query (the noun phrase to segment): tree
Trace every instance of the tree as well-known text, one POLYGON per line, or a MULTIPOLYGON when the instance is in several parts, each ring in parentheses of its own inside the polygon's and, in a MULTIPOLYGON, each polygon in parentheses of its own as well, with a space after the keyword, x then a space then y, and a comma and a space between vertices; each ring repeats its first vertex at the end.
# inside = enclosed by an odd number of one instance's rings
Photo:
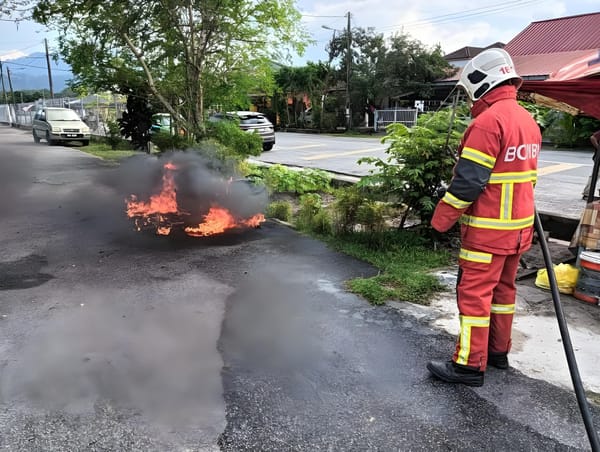
POLYGON ((292 110, 294 114, 293 122, 290 113, 289 104, 286 109, 287 119, 288 124, 294 123, 298 123, 298 113, 305 108, 304 102, 297 103, 297 97, 306 95, 310 100, 311 105, 319 105, 320 99, 324 92, 331 69, 327 64, 321 62, 317 63, 309 62, 306 66, 300 67, 282 67, 275 75, 275 80, 282 93, 286 96, 290 96, 293 99, 292 110))
POLYGON ((414 98, 427 99, 432 93, 432 82, 441 78, 451 75, 452 67, 444 58, 439 44, 431 51, 417 40, 410 39, 408 35, 400 34, 392 36, 390 48, 386 54, 382 82, 383 88, 388 92, 398 96, 410 94, 414 98))
POLYGON ((181 126, 192 134, 202 134, 205 101, 215 102, 215 92, 231 101, 248 94, 248 87, 266 85, 270 79, 270 60, 281 56, 288 46, 301 53, 306 43, 305 34, 299 25, 300 14, 293 6, 293 0, 138 0, 118 0, 110 2, 99 0, 42 0, 35 6, 34 17, 37 21, 61 30, 60 49, 81 83, 97 87, 117 89, 121 86, 131 87, 143 82, 148 91, 181 126))
MULTIPOLYGON (((387 97, 410 94, 411 98, 427 99, 432 93, 432 82, 451 74, 452 68, 444 58, 439 45, 430 50, 417 40, 410 39, 408 35, 401 34, 392 36, 388 46, 382 34, 375 33, 373 29, 352 28, 351 32, 350 87, 351 104, 358 117, 362 116, 363 106, 370 104, 381 105, 387 97)), ((334 73, 336 84, 345 87, 348 58, 347 29, 340 34, 334 35, 328 45, 330 62, 337 61, 338 65, 334 73)))
POLYGON ((152 115, 154 112, 149 101, 149 97, 144 89, 141 88, 127 94, 127 108, 118 122, 120 129, 121 135, 127 138, 131 138, 131 143, 134 149, 146 150, 150 139, 150 131, 152 124, 152 115))
POLYGON ((12 20, 18 23, 21 20, 27 19, 31 12, 33 0, 5 0, 0 2, 0 18, 9 18, 6 20, 12 20))
POLYGON ((383 34, 377 34, 371 29, 356 28, 352 31, 353 51, 353 61, 350 98, 356 118, 362 118, 364 115, 364 107, 371 105, 381 105, 385 99, 389 94, 381 82, 383 73, 385 69, 386 55, 387 51, 383 34))

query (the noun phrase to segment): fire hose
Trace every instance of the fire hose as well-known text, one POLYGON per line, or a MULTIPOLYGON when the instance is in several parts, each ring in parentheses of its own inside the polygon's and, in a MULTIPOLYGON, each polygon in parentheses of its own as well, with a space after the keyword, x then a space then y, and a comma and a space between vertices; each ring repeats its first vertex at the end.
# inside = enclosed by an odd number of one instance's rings
POLYGON ((535 212, 534 224, 539 240, 549 280, 555 311, 571 377, 577 400, 591 447, 593 452, 600 452, 600 442, 597 432, 594 427, 590 409, 580 376, 561 302, 557 281, 554 273, 554 269, 549 249, 539 215, 535 212))

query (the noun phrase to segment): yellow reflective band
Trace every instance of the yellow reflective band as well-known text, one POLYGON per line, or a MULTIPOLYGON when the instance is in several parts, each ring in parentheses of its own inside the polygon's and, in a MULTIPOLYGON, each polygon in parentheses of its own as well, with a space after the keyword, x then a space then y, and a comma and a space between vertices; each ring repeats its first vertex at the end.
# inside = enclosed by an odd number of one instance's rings
POLYGON ((456 197, 447 191, 446 193, 442 199, 444 202, 457 209, 465 209, 473 203, 471 202, 464 201, 456 197))
POLYGON ((515 304, 506 305, 504 304, 492 304, 491 307, 491 313, 496 314, 514 314, 515 310, 515 304))
POLYGON ((496 160, 497 159, 493 157, 480 151, 476 150, 472 148, 465 147, 462 151, 460 157, 472 161, 490 169, 494 167, 496 160))
POLYGON ((503 184, 502 189, 500 208, 501 212, 501 219, 506 220, 510 220, 512 216, 513 187, 513 184, 503 184))
POLYGON ((460 323, 459 351, 456 362, 458 364, 467 365, 470 353, 471 335, 471 331, 472 327, 489 327, 490 320, 489 317, 479 317, 465 316, 459 315, 460 323))
POLYGON ((531 226, 533 225, 534 219, 534 215, 521 219, 502 219, 478 217, 467 215, 462 215, 460 219, 461 223, 468 226, 485 229, 512 230, 520 229, 531 226))
POLYGON ((537 179, 537 170, 530 170, 532 171, 516 172, 492 173, 488 182, 488 183, 492 184, 511 183, 522 183, 531 182, 536 183, 537 179))
POLYGON ((472 251, 462 248, 461 247, 459 254, 459 258, 465 260, 474 262, 490 264, 492 260, 492 254, 490 253, 472 251))
POLYGON ((488 327, 490 323, 490 319, 489 317, 485 317, 467 316, 461 315, 460 317, 463 324, 471 326, 484 327, 488 327))

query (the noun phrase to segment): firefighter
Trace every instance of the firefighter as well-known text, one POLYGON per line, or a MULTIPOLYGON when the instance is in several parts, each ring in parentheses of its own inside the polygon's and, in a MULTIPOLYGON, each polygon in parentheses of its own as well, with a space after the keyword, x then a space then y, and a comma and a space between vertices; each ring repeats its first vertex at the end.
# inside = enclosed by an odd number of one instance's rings
POLYGON ((464 68, 457 85, 465 91, 470 101, 472 121, 462 137, 452 179, 443 197, 437 204, 431 223, 433 228, 440 232, 447 232, 458 220, 461 225, 461 247, 459 255, 459 269, 456 290, 459 315, 460 331, 452 359, 448 361, 431 361, 426 366, 434 376, 446 382, 482 386, 487 365, 502 369, 509 368, 507 355, 511 347, 511 333, 516 294, 515 281, 521 255, 530 248, 533 235, 534 213, 534 186, 536 182, 538 156, 541 149, 541 135, 539 127, 531 116, 515 99, 522 80, 515 71, 511 56, 504 49, 492 48, 479 53, 464 68))

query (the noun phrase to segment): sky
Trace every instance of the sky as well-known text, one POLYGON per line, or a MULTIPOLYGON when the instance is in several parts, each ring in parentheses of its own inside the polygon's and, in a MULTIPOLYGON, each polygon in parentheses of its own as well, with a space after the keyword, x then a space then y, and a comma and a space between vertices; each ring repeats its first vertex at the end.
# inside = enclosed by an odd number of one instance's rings
MULTIPOLYGON (((467 46, 483 47, 499 41, 507 43, 532 22, 600 11, 600 2, 596 0, 481 0, 477 2, 458 0, 451 1, 443 0, 296 0, 296 7, 302 14, 302 24, 313 38, 314 44, 309 45, 303 56, 292 55, 291 64, 299 66, 309 61, 327 61, 326 46, 334 32, 322 26, 343 30, 347 25, 346 13, 350 12, 351 27, 373 28, 375 32, 388 36, 394 33, 404 33, 431 48, 439 44, 445 54, 467 46)), ((44 38, 48 39, 48 43, 51 51, 56 49, 55 35, 47 33, 44 27, 30 22, 22 22, 17 25, 11 22, 0 21, 0 61, 44 51, 44 38)))
POLYGON ((481 0, 477 2, 460 0, 410 0, 297 0, 297 6, 303 15, 303 22, 312 35, 316 43, 308 48, 304 58, 295 57, 295 61, 327 61, 325 47, 333 35, 333 31, 322 28, 324 26, 341 30, 347 28, 347 18, 343 16, 349 11, 351 16, 351 27, 373 28, 376 33, 383 33, 386 37, 396 33, 403 33, 431 48, 439 44, 444 54, 450 53, 466 46, 485 47, 496 42, 507 43, 532 22, 587 13, 600 12, 600 2, 596 0, 569 0, 565 1, 551 0, 481 0))

